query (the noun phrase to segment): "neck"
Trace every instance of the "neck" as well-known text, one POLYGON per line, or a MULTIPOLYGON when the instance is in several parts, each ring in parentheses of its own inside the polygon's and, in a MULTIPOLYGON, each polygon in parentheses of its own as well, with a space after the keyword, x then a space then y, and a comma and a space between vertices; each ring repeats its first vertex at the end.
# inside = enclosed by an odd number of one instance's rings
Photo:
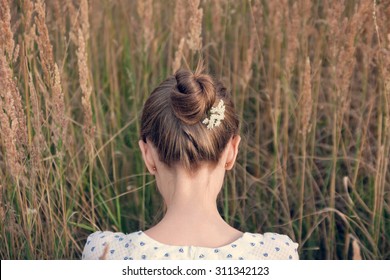
POLYGON ((216 201, 219 192, 222 186, 225 170, 223 166, 217 166, 216 168, 206 167, 199 169, 196 173, 190 175, 180 168, 166 169, 157 167, 156 181, 159 189, 165 201, 167 207, 167 211, 164 217, 157 225, 146 231, 147 234, 165 244, 180 245, 189 245, 211 247, 229 243, 237 239, 242 233, 229 225, 223 220, 218 211, 216 201))
POLYGON ((194 174, 190 174, 181 168, 174 168, 167 171, 163 171, 156 176, 157 183, 162 194, 167 207, 167 211, 161 223, 164 224, 181 224, 192 228, 195 226, 217 223, 225 223, 219 214, 216 202, 217 197, 222 185, 225 171, 223 168, 212 168, 208 166, 203 166, 194 174))

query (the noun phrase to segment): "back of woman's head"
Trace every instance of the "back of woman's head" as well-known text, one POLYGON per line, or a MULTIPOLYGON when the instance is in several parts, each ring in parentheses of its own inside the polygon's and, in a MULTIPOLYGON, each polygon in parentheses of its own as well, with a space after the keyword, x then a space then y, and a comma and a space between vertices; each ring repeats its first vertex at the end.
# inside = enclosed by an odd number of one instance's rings
POLYGON ((187 70, 179 70, 160 84, 151 94, 144 106, 141 122, 141 138, 145 143, 148 139, 157 149, 160 160, 169 166, 179 163, 188 170, 196 170, 201 162, 208 162, 217 163, 221 154, 231 137, 238 133, 239 122, 235 112, 231 97, 222 83, 214 79, 210 75, 203 73, 199 68, 193 73, 187 70), (206 119, 212 120, 211 109, 224 106, 223 119, 208 125, 206 119))

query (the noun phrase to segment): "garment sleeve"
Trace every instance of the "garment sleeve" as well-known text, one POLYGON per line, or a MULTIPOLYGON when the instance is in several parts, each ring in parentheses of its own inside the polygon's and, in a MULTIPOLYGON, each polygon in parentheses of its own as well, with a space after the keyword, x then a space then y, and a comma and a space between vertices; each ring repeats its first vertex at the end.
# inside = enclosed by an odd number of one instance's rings
POLYGON ((299 244, 293 241, 287 236, 285 236, 286 240, 285 241, 285 245, 289 244, 291 246, 285 246, 290 248, 287 259, 294 260, 299 260, 298 248, 299 244))
POLYGON ((109 244, 112 243, 112 237, 113 233, 107 231, 103 232, 101 231, 97 231, 88 236, 82 255, 82 259, 85 260, 100 260, 107 259, 109 247, 109 244))
POLYGON ((278 244, 278 248, 280 248, 280 257, 281 259, 290 260, 299 260, 298 249, 298 243, 294 242, 289 236, 285 235, 281 235, 277 234, 278 238, 276 239, 278 244))
POLYGON ((126 259, 129 249, 132 250, 134 246, 132 243, 129 243, 125 234, 121 232, 115 232, 105 231, 103 232, 100 231, 93 233, 88 237, 83 251, 82 258, 84 260, 109 260, 126 259))
POLYGON ((298 249, 298 243, 291 240, 291 238, 286 235, 284 235, 273 233, 264 233, 264 240, 265 244, 269 244, 268 249, 269 254, 273 256, 275 259, 284 260, 299 260, 298 249))

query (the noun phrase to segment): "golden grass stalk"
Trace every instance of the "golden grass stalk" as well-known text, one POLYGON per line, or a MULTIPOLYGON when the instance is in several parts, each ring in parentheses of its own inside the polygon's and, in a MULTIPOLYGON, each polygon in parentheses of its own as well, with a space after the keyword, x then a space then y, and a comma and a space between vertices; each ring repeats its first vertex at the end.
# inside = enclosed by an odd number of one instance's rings
POLYGON ((328 19, 327 21, 329 26, 329 30, 330 36, 334 39, 334 43, 330 44, 329 49, 331 58, 332 57, 336 57, 338 49, 337 49, 341 43, 339 40, 342 33, 342 28, 346 27, 345 26, 345 19, 344 21, 340 23, 340 19, 343 12, 344 12, 345 6, 344 2, 342 1, 334 1, 336 2, 332 3, 331 7, 328 11, 329 15, 328 14, 328 19))
POLYGON ((375 29, 375 30, 377 37, 378 40, 378 44, 381 45, 381 40, 379 34, 379 29, 377 21, 377 15, 376 11, 377 9, 377 5, 376 0, 373 0, 373 13, 372 13, 375 29))
POLYGON ((35 10, 37 14, 35 18, 35 22, 37 29, 38 34, 36 40, 38 47, 42 69, 44 73, 45 79, 48 85, 51 86, 52 82, 52 74, 54 71, 54 63, 53 48, 49 36, 48 29, 46 24, 45 5, 42 0, 38 0, 35 4, 35 10))
POLYGON ((183 38, 181 38, 177 51, 176 50, 174 60, 172 64, 172 70, 174 74, 181 66, 181 62, 183 55, 183 50, 185 42, 184 36, 183 38))
POLYGON ((174 42, 175 44, 184 37, 187 31, 186 27, 187 27, 186 21, 187 17, 187 12, 185 2, 186 0, 176 0, 174 13, 173 28, 174 29, 172 29, 174 42))
POLYGON ((13 37, 13 33, 11 27, 11 15, 10 11, 9 0, 0 0, 0 50, 1 52, 5 52, 9 59, 12 59, 14 51, 15 45, 15 43, 13 37))
POLYGON ((261 0, 254 0, 252 5, 251 6, 252 10, 251 19, 253 25, 255 25, 255 29, 256 33, 253 33, 252 36, 256 36, 258 39, 258 44, 259 46, 261 41, 262 42, 264 34, 264 25, 262 21, 264 16, 263 12, 263 7, 260 1, 261 0))
POLYGON ((348 191, 348 187, 350 182, 349 178, 346 176, 344 176, 343 179, 343 183, 344 191, 348 202, 352 207, 354 204, 354 203, 350 196, 348 191))
POLYGON ((78 30, 80 25, 79 22, 80 21, 79 17, 79 13, 75 6, 74 7, 73 1, 66 1, 65 3, 67 12, 70 20, 70 24, 69 37, 74 44, 77 45, 78 41, 78 30))
POLYGON ((359 6, 356 12, 349 21, 344 30, 342 28, 340 35, 339 40, 343 42, 339 51, 336 71, 339 79, 338 84, 342 86, 340 86, 339 96, 341 103, 343 107, 341 113, 344 113, 346 109, 349 105, 347 102, 349 102, 348 98, 349 96, 348 92, 355 63, 356 63, 355 55, 356 47, 356 37, 361 29, 363 22, 368 18, 370 10, 370 4, 367 0, 366 2, 363 1, 359 6))
POLYGON ((362 260, 361 252, 360 251, 360 247, 358 241, 354 238, 352 238, 352 249, 353 253, 352 258, 354 260, 362 260))
MULTIPOLYGON (((4 224, 5 214, 4 208, 3 205, 3 188, 1 184, 0 185, 0 224, 2 225, 4 224)), ((0 111, 1 109, 1 104, 0 106, 0 111)))
POLYGON ((304 138, 306 138, 308 132, 310 132, 310 121, 312 113, 313 105, 312 93, 311 88, 311 69, 310 60, 308 56, 306 59, 305 66, 303 82, 303 88, 301 98, 301 107, 300 107, 302 111, 301 118, 301 132, 304 138))
POLYGON ((24 149, 27 145, 27 133, 26 120, 20 94, 14 79, 12 71, 3 52, 0 52, 0 115, 2 132, 2 136, 7 155, 6 158, 11 175, 16 178, 20 176, 24 170, 22 163, 25 157, 24 149))
POLYGON ((59 152, 60 141, 63 147, 66 143, 66 139, 67 123, 65 113, 65 103, 64 96, 61 84, 61 80, 59 70, 57 65, 54 61, 53 47, 50 41, 48 29, 46 24, 45 5, 42 0, 38 0, 35 4, 35 9, 37 13, 35 19, 35 23, 37 27, 38 35, 36 39, 39 51, 41 64, 47 85, 51 90, 51 96, 46 96, 47 101, 49 101, 50 107, 49 111, 52 119, 52 122, 50 127, 53 135, 54 142, 57 148, 57 152, 59 152))
POLYGON ((16 62, 19 54, 19 45, 15 45, 15 42, 13 38, 13 33, 11 27, 11 14, 9 5, 10 1, 5 0, 1 0, 0 3, 0 51, 5 53, 9 61, 16 62))
POLYGON ((145 51, 149 46, 154 37, 154 33, 153 14, 153 4, 152 0, 138 0, 137 3, 137 10, 139 17, 143 24, 142 25, 143 31, 144 47, 145 51))
POLYGON ((290 78, 294 66, 296 61, 297 56, 297 52, 299 45, 298 37, 297 35, 300 31, 300 20, 297 2, 294 2, 293 6, 288 10, 289 16, 289 20, 286 26, 287 44, 287 50, 286 59, 285 66, 286 64, 285 70, 286 68, 288 78, 290 78))
POLYGON ((65 14, 66 5, 61 2, 63 1, 57 0, 53 0, 49 2, 49 5, 51 5, 53 13, 54 21, 53 21, 56 25, 59 30, 58 35, 62 38, 65 36, 66 32, 66 24, 67 26, 66 19, 66 12, 65 14))
POLYGON ((77 52, 78 64, 79 78, 80 86, 82 94, 82 106, 84 114, 84 124, 83 129, 84 135, 84 139, 87 146, 87 149, 91 154, 94 141, 94 128, 92 118, 91 98, 92 90, 92 86, 88 64, 88 56, 86 50, 86 46, 85 39, 83 33, 81 29, 79 29, 78 36, 78 48, 77 52))
POLYGON ((52 96, 51 100, 52 106, 52 120, 53 118, 52 128, 54 137, 54 141, 59 148, 60 139, 64 145, 66 145, 66 141, 67 121, 65 113, 65 104, 64 95, 61 84, 61 80, 59 70, 57 65, 55 62, 54 69, 52 85, 52 96))
POLYGON ((199 8, 200 0, 189 0, 190 11, 189 9, 189 11, 191 15, 189 23, 189 32, 188 36, 187 43, 190 49, 194 51, 198 51, 201 50, 202 46, 202 35, 201 37, 202 29, 203 9, 199 8))
POLYGON ((382 215, 383 208, 384 204, 385 188, 385 178, 387 171, 388 173, 387 164, 388 156, 384 156, 387 154, 385 150, 385 146, 383 144, 378 150, 377 154, 376 165, 376 173, 374 187, 374 201, 372 217, 373 223, 372 223, 374 235, 375 242, 378 243, 380 234, 380 230, 382 215))
MULTIPOLYGON (((213 2, 212 0, 213 8, 213 12, 212 21, 213 25, 212 26, 214 34, 221 34, 222 30, 222 26, 223 6, 223 0, 214 0, 213 2)), ((215 39, 222 39, 221 36, 215 36, 215 39)))
POLYGON ((44 138, 42 134, 42 127, 44 126, 43 119, 43 114, 40 108, 39 103, 38 96, 36 92, 31 73, 29 73, 29 84, 30 98, 33 116, 32 117, 32 125, 34 130, 34 134, 33 143, 31 150, 31 162, 32 166, 31 171, 32 176, 35 176, 41 169, 41 160, 42 153, 44 149, 44 138))
POLYGON ((23 16, 23 20, 24 28, 25 32, 28 32, 29 29, 31 24, 32 15, 34 7, 34 6, 31 0, 23 0, 22 3, 23 16))
MULTIPOLYGON (((272 35, 278 45, 282 43, 283 39, 282 29, 282 25, 284 10, 287 9, 287 5, 277 1, 270 1, 269 4, 269 11, 271 19, 272 25, 272 35)), ((280 47, 279 45, 278 48, 280 47)))
MULTIPOLYGON (((253 59, 255 52, 255 42, 256 38, 255 35, 251 36, 249 44, 246 55, 246 58, 244 62, 243 69, 242 86, 244 91, 245 91, 252 77, 253 71, 252 69, 253 59)), ((256 34, 256 29, 254 23, 252 25, 252 30, 251 34, 256 34)))
POLYGON ((302 154, 301 180, 299 200, 299 242, 303 241, 302 240, 302 228, 303 220, 304 202, 305 186, 306 164, 306 152, 307 134, 310 129, 310 121, 312 110, 313 103, 312 99, 311 82, 311 71, 310 60, 307 56, 306 60, 303 79, 303 85, 301 97, 301 106, 302 110, 301 115, 301 131, 303 138, 301 150, 302 154))
POLYGON ((81 29, 83 33, 86 42, 87 41, 89 40, 90 34, 89 13, 88 0, 81 0, 80 5, 80 21, 81 29))

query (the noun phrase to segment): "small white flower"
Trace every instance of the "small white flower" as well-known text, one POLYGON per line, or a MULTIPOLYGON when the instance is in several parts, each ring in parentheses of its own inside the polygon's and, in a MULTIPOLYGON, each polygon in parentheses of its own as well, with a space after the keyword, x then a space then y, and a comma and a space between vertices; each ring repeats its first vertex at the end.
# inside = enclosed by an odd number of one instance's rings
POLYGON ((210 110, 211 115, 210 116, 210 120, 209 118, 205 118, 202 122, 203 124, 207 124, 207 128, 210 129, 211 129, 220 125, 222 120, 224 119, 225 106, 223 100, 221 99, 217 106, 218 107, 212 107, 210 110))

